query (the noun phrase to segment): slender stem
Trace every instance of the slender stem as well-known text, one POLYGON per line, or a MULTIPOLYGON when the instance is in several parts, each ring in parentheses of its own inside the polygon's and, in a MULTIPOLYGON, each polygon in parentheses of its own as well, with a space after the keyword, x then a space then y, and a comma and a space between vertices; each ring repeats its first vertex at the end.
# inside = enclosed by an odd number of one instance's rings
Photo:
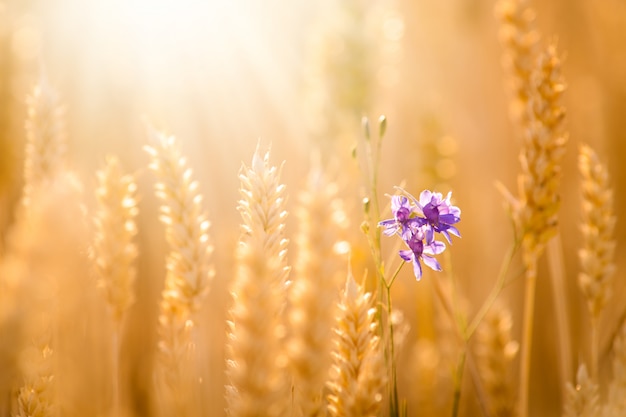
POLYGON ((461 395, 462 381, 465 364, 466 358, 466 349, 464 348, 461 353, 461 355, 457 367, 454 384, 454 393, 452 411, 452 417, 457 417, 459 412, 460 401, 461 395))
POLYGON ((406 262, 402 261, 404 262, 401 262, 396 270, 392 276, 390 281, 388 282, 385 281, 385 286, 389 289, 390 289, 399 273, 406 262))
POLYGON ((591 374, 592 378, 597 380, 598 376, 599 356, 599 345, 598 322, 598 318, 596 315, 592 315, 591 320, 591 374))
POLYGON ((397 372, 395 359, 394 330, 392 318, 391 285, 386 285, 387 307, 387 322, 389 330, 389 342, 391 361, 391 383, 390 408, 390 417, 399 416, 397 385, 397 372))
POLYGON ((530 373, 533 326, 534 314, 535 294, 537 274, 537 258, 536 254, 528 254, 530 259, 526 267, 524 307, 523 314, 523 328, 520 364, 520 392, 519 396, 520 412, 520 417, 528 417, 529 403, 529 395, 530 373))
POLYGON ((115 328, 113 332, 112 341, 112 371, 113 407, 113 415, 120 415, 120 396, 119 377, 120 373, 119 370, 120 362, 119 358, 121 349, 120 348, 120 339, 121 323, 116 321, 114 324, 115 328))
MULTIPOLYGON (((564 263, 560 235, 558 234, 548 243, 547 250, 547 259, 553 286, 553 293, 559 343, 559 354, 561 378, 561 382, 560 386, 564 387, 566 382, 571 381, 573 377, 572 370, 572 359, 570 331, 568 316, 568 309, 564 263)), ((591 368, 593 377, 597 376, 594 371, 594 367, 598 362, 592 362, 591 368)), ((562 390, 563 395, 565 390, 562 390)))
POLYGON ((467 332, 467 337, 469 340, 486 314, 492 306, 501 292, 507 282, 506 279, 512 260, 516 252, 519 247, 519 243, 516 241, 508 250, 501 266, 496 282, 489 295, 468 327, 467 332))
MULTIPOLYGON (((490 417, 486 407, 487 401, 486 396, 478 370, 472 360, 472 356, 471 352, 467 350, 467 344, 468 340, 467 333, 457 325, 455 326, 457 339, 464 350, 464 356, 463 361, 468 364, 468 368, 472 379, 480 407, 484 415, 490 417)), ((450 320, 455 321, 454 309, 447 298, 438 280, 432 280, 436 293, 446 312, 449 316, 450 320)), ((464 367, 461 367, 460 375, 458 375, 458 380, 462 382, 463 371, 464 367)), ((460 401, 460 391, 458 394, 460 401)), ((460 390, 461 385, 459 385, 460 390)))

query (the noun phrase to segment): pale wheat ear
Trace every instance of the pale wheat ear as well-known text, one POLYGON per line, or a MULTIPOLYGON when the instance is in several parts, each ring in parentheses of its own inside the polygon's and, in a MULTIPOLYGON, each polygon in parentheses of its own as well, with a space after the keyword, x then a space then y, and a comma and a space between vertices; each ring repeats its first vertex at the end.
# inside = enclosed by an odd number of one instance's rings
POLYGON ((107 156, 103 166, 96 174, 98 184, 95 192, 98 207, 94 217, 95 236, 91 254, 93 259, 97 277, 98 287, 102 290, 115 322, 120 323, 126 310, 131 306, 135 299, 134 290, 134 284, 137 272, 135 263, 138 253, 137 244, 133 241, 138 231, 135 219, 138 214, 137 199, 137 188, 135 176, 124 172, 117 156, 107 156))
POLYGON ((576 376, 576 380, 575 384, 568 382, 566 386, 566 393, 564 409, 564 417, 592 417, 600 415, 599 398, 599 389, 597 384, 590 376, 584 363, 579 365, 576 376))
POLYGON ((157 198, 161 201, 160 212, 160 220, 165 226, 165 234, 169 249, 166 261, 166 271, 165 286, 162 293, 158 323, 158 350, 156 370, 157 383, 160 390, 159 400, 162 412, 166 415, 187 415, 193 407, 194 387, 191 383, 194 359, 190 354, 193 341, 194 314, 199 310, 207 295, 214 272, 211 260, 213 248, 208 232, 210 224, 202 204, 202 197, 198 190, 198 182, 193 179, 193 174, 181 152, 174 137, 162 134, 154 130, 150 130, 152 145, 145 148, 151 157, 150 167, 157 177, 155 191, 157 198))
POLYGON ((288 416, 289 393, 286 354, 284 345, 285 337, 285 321, 286 287, 289 268, 286 261, 288 241, 285 237, 286 201, 285 187, 280 181, 280 169, 271 165, 269 151, 262 155, 258 145, 250 166, 242 165, 239 175, 240 183, 240 199, 237 207, 242 217, 241 234, 236 251, 236 263, 235 276, 230 290, 233 297, 233 303, 229 310, 226 370, 228 382, 226 386, 226 397, 229 407, 228 414, 235 417, 257 415, 261 409, 265 416, 288 416))
POLYGON ((41 185, 62 171, 66 164, 66 146, 64 109, 61 105, 57 94, 43 74, 38 83, 27 98, 26 140, 24 170, 24 190, 22 200, 24 205, 28 205, 31 199, 35 188, 41 185))
POLYGON ((503 58, 503 66, 507 74, 509 87, 511 94, 510 111, 511 117, 516 124, 516 128, 521 132, 527 120, 526 108, 529 97, 529 88, 531 81, 531 76, 537 55, 537 48, 540 37, 535 24, 535 12, 529 5, 528 0, 499 0, 495 7, 495 14, 500 23, 499 37, 504 49, 503 58))
POLYGON ((299 195, 298 207, 295 212, 298 230, 295 239, 298 254, 295 261, 292 282, 288 295, 290 309, 288 313, 289 326, 288 359, 294 378, 294 397, 304 417, 325 416, 325 384, 331 362, 330 352, 335 315, 341 278, 340 274, 345 264, 345 254, 349 249, 345 237, 347 216, 343 208, 343 203, 338 197, 338 186, 333 182, 329 181, 318 161, 314 160, 305 185, 299 195))
POLYGON ((583 247, 578 251, 581 264, 581 272, 579 276, 579 285, 586 299, 590 314, 594 317, 599 316, 611 295, 611 285, 615 271, 614 254, 616 244, 614 234, 616 219, 613 208, 613 191, 610 185, 610 180, 608 171, 591 147, 582 144, 579 151, 579 168, 582 179, 581 187, 582 191, 582 217, 581 230, 583 238, 583 247))
POLYGON ((626 325, 622 325, 614 341, 612 349, 613 358, 612 365, 612 378, 608 386, 608 393, 606 403, 603 408, 603 417, 617 417, 626 415, 626 325))
POLYGON ((335 344, 332 351, 333 363, 327 385, 329 390, 328 401, 328 414, 334 417, 365 416, 375 416, 381 411, 387 375, 377 329, 376 310, 373 304, 371 293, 365 293, 362 287, 356 283, 350 272, 347 277, 346 284, 339 305, 335 329, 335 344))
POLYGON ((475 355, 478 370, 488 397, 488 407, 492 417, 506 417, 515 415, 516 406, 511 367, 519 348, 518 343, 511 338, 513 320, 509 310, 500 305, 495 305, 485 316, 476 330, 475 355))
POLYGON ((96 195, 97 207, 93 220, 95 230, 90 254, 98 285, 110 311, 114 324, 111 342, 113 404, 112 413, 118 415, 121 411, 119 382, 120 364, 120 343, 123 319, 127 310, 135 301, 134 287, 137 274, 136 261, 138 250, 134 240, 137 233, 137 227, 135 219, 138 214, 136 180, 134 175, 124 173, 119 160, 116 156, 107 156, 103 167, 96 173, 97 181, 96 195))

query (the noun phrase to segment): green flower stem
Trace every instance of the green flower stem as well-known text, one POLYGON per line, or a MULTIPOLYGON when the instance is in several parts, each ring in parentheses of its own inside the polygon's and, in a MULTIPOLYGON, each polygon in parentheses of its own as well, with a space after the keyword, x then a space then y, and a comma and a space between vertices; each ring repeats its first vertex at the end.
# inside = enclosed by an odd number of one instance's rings
POLYGON ((399 402, 397 388, 397 370, 395 358, 394 328, 392 318, 392 312, 391 289, 392 285, 405 263, 406 262, 401 262, 389 281, 384 280, 383 283, 386 289, 387 311, 387 323, 389 331, 389 343, 391 362, 391 381, 390 406, 390 416, 400 416, 399 402))
POLYGON ((506 278, 513 258, 519 247, 519 241, 515 241, 513 245, 508 250, 501 266, 496 282, 489 295, 474 318, 471 322, 467 329, 466 334, 468 340, 471 338, 482 320, 494 303, 507 282, 506 278))

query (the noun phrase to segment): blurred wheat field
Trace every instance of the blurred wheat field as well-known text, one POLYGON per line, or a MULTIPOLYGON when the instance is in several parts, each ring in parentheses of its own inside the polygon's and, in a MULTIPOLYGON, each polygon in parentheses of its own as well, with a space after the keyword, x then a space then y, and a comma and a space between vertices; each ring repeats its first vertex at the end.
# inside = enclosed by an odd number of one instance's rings
POLYGON ((0 266, 0 416, 323 416, 522 416, 621 416, 626 410, 623 261, 619 255, 624 244, 623 106, 626 99, 625 5, 619 1, 450 0, 441 2, 397 0, 287 1, 153 1, 7 0, 0 2, 0 266), (388 196, 397 194, 396 185, 418 197, 423 189, 452 195, 452 202, 462 210, 460 233, 438 258, 443 272, 425 268, 419 282, 408 264, 392 279, 403 239, 381 237, 377 222, 398 216, 388 196), (502 274, 509 247, 516 249, 502 274))

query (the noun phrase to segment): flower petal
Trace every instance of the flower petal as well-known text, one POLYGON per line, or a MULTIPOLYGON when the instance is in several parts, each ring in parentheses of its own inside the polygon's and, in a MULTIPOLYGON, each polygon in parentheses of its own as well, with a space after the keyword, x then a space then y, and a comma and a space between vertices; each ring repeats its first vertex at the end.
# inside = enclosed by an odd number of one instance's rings
POLYGON ((410 250, 400 250, 399 252, 399 256, 404 260, 408 262, 412 261, 414 259, 414 255, 412 251, 410 250))
POLYGON ((427 255, 423 255, 422 259, 427 266, 436 271, 441 271, 442 269, 440 265, 436 259, 427 255))
POLYGON ((413 270, 417 281, 421 280, 422 274, 422 270, 421 265, 419 261, 419 259, 415 258, 413 261, 413 270))
POLYGON ((424 251, 422 252, 432 255, 436 255, 441 253, 444 252, 444 251, 446 247, 444 243, 439 241, 434 241, 428 245, 424 245, 424 251))

